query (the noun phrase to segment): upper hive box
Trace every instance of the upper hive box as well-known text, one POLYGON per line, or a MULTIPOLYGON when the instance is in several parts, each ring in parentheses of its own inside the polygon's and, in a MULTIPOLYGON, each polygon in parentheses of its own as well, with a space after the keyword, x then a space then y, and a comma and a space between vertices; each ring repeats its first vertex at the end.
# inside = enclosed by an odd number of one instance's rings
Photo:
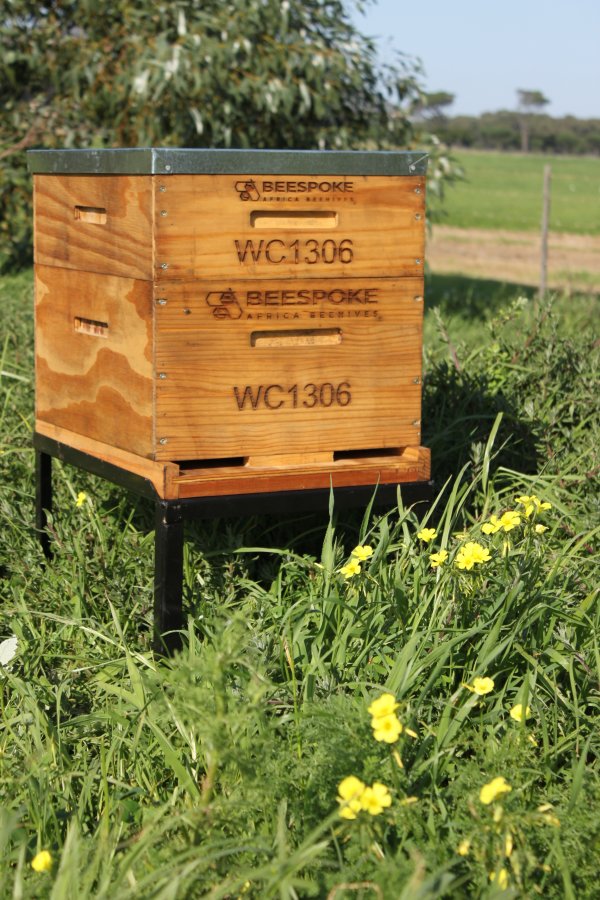
POLYGON ((36 303, 36 431, 121 465, 151 471, 160 496, 175 497, 428 479, 428 452, 420 446, 425 176, 426 156, 416 153, 133 149, 89 151, 32 151, 27 155, 34 178, 36 303))

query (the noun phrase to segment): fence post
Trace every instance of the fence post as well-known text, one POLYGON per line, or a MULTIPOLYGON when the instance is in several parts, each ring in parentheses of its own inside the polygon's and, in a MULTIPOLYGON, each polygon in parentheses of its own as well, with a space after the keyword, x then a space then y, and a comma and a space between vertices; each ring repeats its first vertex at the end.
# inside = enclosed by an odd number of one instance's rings
POLYGON ((543 197, 541 227, 541 262, 540 275, 539 298, 540 302, 544 299, 547 288, 548 246, 548 239, 550 208, 551 184, 551 165, 545 165, 543 173, 543 197))

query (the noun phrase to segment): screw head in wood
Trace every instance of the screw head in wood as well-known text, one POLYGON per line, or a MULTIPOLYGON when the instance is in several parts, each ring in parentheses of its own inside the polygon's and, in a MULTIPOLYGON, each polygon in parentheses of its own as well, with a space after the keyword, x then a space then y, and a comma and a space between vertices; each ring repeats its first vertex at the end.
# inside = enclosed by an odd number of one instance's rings
POLYGON ((157 299, 157 305, 161 306, 165 306, 167 303, 167 299, 162 297, 157 299))
POLYGON ((159 376, 159 379, 163 380, 167 378, 167 374, 163 372, 160 372, 158 378, 159 376))
POLYGON ((164 262, 160 264, 160 268, 164 270, 168 269, 169 265, 168 263, 164 262))
POLYGON ((162 445, 166 445, 168 443, 168 439, 164 437, 162 438, 160 438, 158 442, 162 445))

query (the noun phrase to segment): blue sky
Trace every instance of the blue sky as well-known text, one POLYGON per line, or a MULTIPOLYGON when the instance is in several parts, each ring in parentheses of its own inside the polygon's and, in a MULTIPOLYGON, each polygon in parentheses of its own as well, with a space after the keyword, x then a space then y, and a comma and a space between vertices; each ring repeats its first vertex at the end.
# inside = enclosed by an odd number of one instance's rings
POLYGON ((445 90, 455 94, 457 99, 448 113, 475 115, 485 111, 516 108, 518 88, 541 91, 552 101, 545 111, 554 116, 575 115, 581 118, 600 118, 600 0, 430 0, 426 3, 402 0, 371 0, 365 4, 366 14, 353 13, 353 19, 362 33, 380 37, 381 59, 392 62, 395 50, 421 60, 425 72, 423 83, 427 91, 445 90))

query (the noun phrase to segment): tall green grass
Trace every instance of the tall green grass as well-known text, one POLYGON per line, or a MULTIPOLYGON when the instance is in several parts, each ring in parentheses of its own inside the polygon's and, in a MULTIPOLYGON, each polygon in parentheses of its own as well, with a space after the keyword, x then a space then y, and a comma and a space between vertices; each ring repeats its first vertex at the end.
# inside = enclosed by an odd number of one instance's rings
POLYGON ((465 174, 465 180, 456 182, 448 189, 445 201, 443 223, 463 228, 475 228, 535 231, 540 229, 542 202, 543 171, 545 165, 550 165, 552 170, 550 227, 552 231, 594 235, 600 234, 600 163, 597 158, 514 154, 493 152, 457 151, 455 155, 465 174))
POLYGON ((410 510, 399 501, 382 515, 369 508, 344 516, 302 517, 223 520, 190 528, 185 557, 186 627, 182 652, 172 660, 156 659, 151 652, 152 506, 73 468, 56 466, 55 559, 45 566, 33 527, 30 277, 26 274, 0 283, 0 300, 5 311, 1 386, 0 639, 18 636, 16 656, 0 672, 0 874, 3 896, 29 898, 278 898, 595 897, 600 844, 598 581, 597 412, 598 345, 560 298, 535 317, 528 301, 499 302, 494 316, 482 316, 483 339, 462 330, 453 285, 438 281, 438 318, 432 316, 423 410, 438 488, 430 509, 410 510), (393 802, 379 813, 341 818, 337 788, 349 775, 388 787, 393 802), (404 729, 394 744, 375 740, 368 706, 385 691, 394 695, 404 729), (456 563, 469 540, 488 548, 489 560, 461 570, 456 563), (512 789, 490 804, 482 803, 480 790, 501 775, 512 789), (519 509, 516 527, 485 533, 491 517, 519 509), (356 546, 371 548, 356 575, 343 575, 356 546), (526 514, 527 503, 516 498, 534 494, 552 506, 526 514), (36 872, 30 863, 45 849, 53 859, 49 871, 36 872), (488 694, 471 691, 477 677, 494 680, 488 694), (520 723, 509 714, 517 703, 531 711, 520 723), (446 550, 446 561, 433 568, 431 555, 446 550))

